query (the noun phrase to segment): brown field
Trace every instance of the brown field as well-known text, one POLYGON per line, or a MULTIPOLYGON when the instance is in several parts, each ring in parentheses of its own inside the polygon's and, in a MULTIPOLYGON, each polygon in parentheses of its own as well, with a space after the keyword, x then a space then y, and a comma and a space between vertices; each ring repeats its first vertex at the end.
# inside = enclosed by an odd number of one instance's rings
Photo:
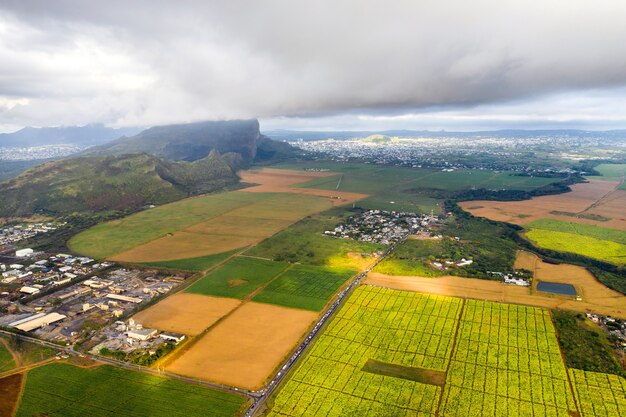
POLYGON ((240 173, 243 181, 260 184, 240 191, 275 193, 271 197, 262 199, 257 202, 234 209, 208 220, 176 232, 171 235, 162 237, 111 257, 111 260, 122 262, 154 262, 196 257, 220 253, 252 245, 284 229, 295 222, 307 216, 339 205, 348 204, 368 196, 363 194, 301 188, 292 188, 288 186, 323 176, 334 174, 326 172, 309 172, 269 169, 254 171, 244 171, 240 173))
POLYGON ((550 218, 587 224, 591 224, 604 227, 626 230, 626 191, 615 190, 620 183, 600 180, 592 180, 586 183, 572 185, 572 192, 563 194, 538 197, 529 200, 508 202, 488 201, 470 201, 459 203, 462 208, 476 216, 485 217, 494 220, 523 225, 542 218, 550 218), (562 215, 551 214, 555 211, 567 212, 582 215, 596 214, 609 218, 609 221, 599 221, 562 215))
POLYGON ((626 313, 626 296, 608 288, 596 279, 593 274, 583 267, 567 264, 561 264, 557 265, 544 262, 534 254, 520 250, 516 264, 525 265, 529 269, 534 271, 535 281, 534 285, 536 285, 537 280, 551 282, 564 283, 573 285, 584 303, 614 309, 626 313))
POLYGON ((0 416, 10 416, 14 415, 16 409, 20 398, 23 381, 23 374, 14 374, 1 379, 0 380, 0 416))
POLYGON ((413 291, 450 296, 550 308, 555 308, 583 312, 592 312, 626 319, 626 297, 605 287, 582 267, 582 271, 572 269, 577 267, 570 265, 548 265, 556 268, 539 268, 537 274, 546 281, 570 283, 580 290, 582 301, 576 301, 570 298, 555 296, 536 292, 526 287, 504 284, 499 282, 478 279, 449 276, 430 278, 414 276, 392 276, 371 272, 363 283, 367 284, 402 290, 413 291))
POLYGON ((174 358, 173 362, 166 366, 167 370, 178 374, 212 381, 246 389, 259 389, 273 371, 289 353, 312 323, 317 319, 317 313, 252 302, 247 302, 212 329, 179 357, 174 358))
POLYGON ((308 188, 300 188, 292 187, 293 185, 309 181, 316 178, 337 175, 335 172, 327 172, 305 171, 274 169, 264 168, 260 170, 255 170, 243 171, 239 173, 242 181, 258 185, 241 190, 251 192, 271 192, 292 193, 321 196, 330 198, 334 206, 349 204, 367 197, 367 194, 308 188))
POLYGON ((145 327, 155 328, 160 330, 176 332, 192 336, 199 334, 218 320, 240 305, 240 300, 185 293, 177 293, 138 313, 133 318, 145 327))

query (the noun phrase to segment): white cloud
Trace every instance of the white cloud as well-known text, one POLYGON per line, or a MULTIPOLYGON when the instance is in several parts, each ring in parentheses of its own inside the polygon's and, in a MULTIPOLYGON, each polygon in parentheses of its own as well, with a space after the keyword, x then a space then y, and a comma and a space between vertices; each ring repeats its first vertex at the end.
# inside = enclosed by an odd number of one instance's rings
POLYGON ((496 0, 456 1, 407 1, 383 2, 366 0, 302 2, 288 0, 209 2, 176 2, 138 1, 79 2, 59 1, 0 2, 0 96, 21 105, 0 105, 0 126, 102 123, 117 125, 148 125, 216 118, 262 117, 271 126, 296 121, 279 116, 330 114, 335 116, 317 120, 322 124, 335 121, 427 124, 479 125, 543 121, 554 122, 626 124, 615 110, 625 108, 626 54, 622 53, 626 30, 626 2, 607 0, 597 4, 587 0, 519 1, 496 0))

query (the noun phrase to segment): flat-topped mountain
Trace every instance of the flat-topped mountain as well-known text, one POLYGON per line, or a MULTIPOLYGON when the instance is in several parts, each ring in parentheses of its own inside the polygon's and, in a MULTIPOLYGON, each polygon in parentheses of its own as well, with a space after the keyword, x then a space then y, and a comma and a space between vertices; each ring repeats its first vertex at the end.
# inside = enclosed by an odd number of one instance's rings
POLYGON ((258 143, 261 137, 258 120, 233 120, 231 121, 213 121, 152 127, 130 137, 123 137, 103 145, 87 150, 83 155, 118 155, 136 153, 147 153, 163 159, 193 161, 204 158, 214 149, 223 154, 228 153, 235 153, 240 154, 243 160, 250 162, 256 157, 258 143))

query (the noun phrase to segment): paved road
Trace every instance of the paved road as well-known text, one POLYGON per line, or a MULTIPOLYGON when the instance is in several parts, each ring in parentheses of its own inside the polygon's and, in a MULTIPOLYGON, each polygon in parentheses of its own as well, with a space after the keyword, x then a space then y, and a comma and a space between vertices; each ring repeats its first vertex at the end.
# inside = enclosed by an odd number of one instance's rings
POLYGON ((331 304, 304 340, 292 355, 283 365, 267 386, 263 389, 255 392, 256 396, 251 406, 245 414, 245 417, 252 417, 261 409, 265 402, 280 383, 285 377, 293 366, 302 355, 305 350, 312 342, 324 325, 329 319, 338 309, 344 300, 360 283, 363 278, 377 265, 394 251, 397 246, 406 240, 407 236, 391 246, 380 258, 364 271, 355 276, 347 287, 342 290, 336 297, 335 301, 331 304))
POLYGON ((364 271, 355 276, 349 284, 337 295, 335 300, 328 308, 304 340, 287 360, 265 388, 257 391, 252 391, 182 376, 165 371, 157 370, 121 361, 108 357, 77 352, 71 348, 62 346, 43 340, 7 331, 0 329, 0 334, 17 337, 23 340, 52 348, 70 355, 76 355, 127 369, 154 375, 166 376, 173 379, 196 384, 219 390, 247 396, 254 401, 245 414, 245 417, 251 417, 257 413, 274 391, 316 336, 324 325, 338 309, 347 296, 359 285, 361 281, 370 271, 390 254, 400 244, 405 241, 406 237, 388 248, 385 253, 364 271))

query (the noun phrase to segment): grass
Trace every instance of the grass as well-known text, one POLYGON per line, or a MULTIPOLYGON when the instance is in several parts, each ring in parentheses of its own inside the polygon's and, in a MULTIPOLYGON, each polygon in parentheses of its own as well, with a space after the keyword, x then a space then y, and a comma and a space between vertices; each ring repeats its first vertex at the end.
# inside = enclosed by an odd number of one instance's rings
POLYGON ((404 366, 382 362, 370 359, 366 363, 362 369, 362 371, 390 377, 405 379, 425 384, 443 386, 445 381, 445 372, 404 366))
POLYGON ((235 257, 228 262, 211 272, 186 289, 186 292, 205 295, 210 295, 242 299, 283 271, 287 267, 287 263, 244 257, 235 257))
POLYGON ((219 417, 233 416, 241 410, 244 402, 242 397, 194 385, 126 370, 106 365, 95 368, 85 369, 66 364, 54 363, 28 371, 24 392, 16 416, 23 417, 38 415, 55 416, 88 416, 92 417, 121 415, 128 416, 182 416, 207 415, 219 417))
POLYGON ((237 192, 235 191, 186 199, 137 213, 119 220, 115 220, 97 225, 73 237, 68 244, 72 251, 99 259, 103 259, 130 249, 160 237, 217 216, 233 209, 247 205, 269 197, 272 194, 237 192))
POLYGON ((305 265, 296 265, 272 282, 261 292, 253 298, 254 301, 307 310, 321 311, 333 295, 356 271, 351 269, 328 268, 305 265))
POLYGON ((598 239, 610 241, 621 244, 626 245, 626 231, 625 231, 597 226, 552 219, 540 219, 527 224, 525 227, 531 229, 537 229, 554 231, 568 233, 572 233, 584 236, 592 237, 598 239))
POLYGON ((586 318, 583 314, 566 311, 554 310, 552 313, 557 331, 559 342, 568 366, 574 368, 590 371, 615 374, 626 376, 626 372, 622 368, 615 352, 602 329, 586 318))
POLYGON ((569 233, 549 230, 537 229, 533 228, 526 232, 526 237, 535 244, 540 247, 557 251, 573 253, 608 262, 615 264, 626 264, 626 245, 607 240, 600 239, 573 233, 569 233))
POLYGON ((185 259, 157 262, 145 263, 139 264, 148 267, 153 267, 167 269, 189 271, 203 271, 223 261, 237 252, 237 250, 235 250, 217 254, 185 259))
POLYGON ((357 269, 365 269, 373 260, 370 254, 382 249, 383 245, 334 238, 324 235, 324 231, 333 229, 353 213, 344 208, 337 208, 310 216, 296 223, 284 230, 247 250, 244 254, 279 261, 297 262, 311 265, 357 269))
POLYGON ((284 164, 277 166, 292 169, 316 168, 327 169, 340 173, 336 176, 319 178, 300 185, 300 187, 318 188, 371 194, 372 196, 358 202, 357 206, 369 209, 398 210, 426 213, 440 213, 439 200, 416 191, 435 189, 452 192, 474 187, 492 189, 511 189, 527 191, 559 180, 552 178, 517 176, 510 172, 500 172, 477 170, 461 170, 450 172, 444 172, 439 170, 352 163, 331 163, 315 162, 304 164, 284 164))
POLYGON ((441 255, 444 251, 444 242, 435 240, 421 240, 409 239, 397 247, 394 253, 389 256, 375 267, 374 271, 389 275, 434 277, 442 275, 441 271, 432 268, 427 265, 429 258, 437 255, 441 255))
POLYGON ((0 343, 0 373, 10 370, 15 368, 16 364, 11 354, 8 350, 4 345, 0 343))

